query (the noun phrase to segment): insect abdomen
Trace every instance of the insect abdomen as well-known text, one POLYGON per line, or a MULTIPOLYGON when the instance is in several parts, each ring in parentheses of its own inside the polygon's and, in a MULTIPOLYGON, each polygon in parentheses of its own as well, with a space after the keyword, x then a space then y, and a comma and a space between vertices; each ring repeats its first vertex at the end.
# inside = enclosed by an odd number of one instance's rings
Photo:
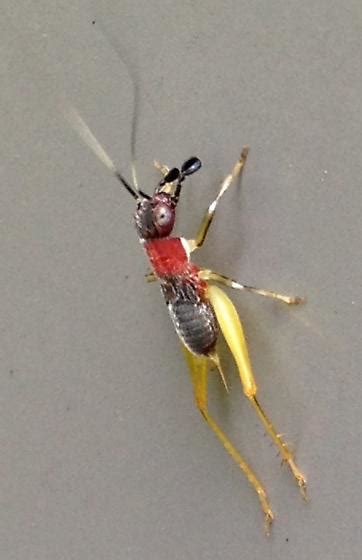
POLYGON ((170 315, 177 333, 182 341, 192 353, 200 355, 206 355, 213 351, 216 344, 218 333, 218 324, 212 307, 209 301, 201 296, 197 288, 190 278, 175 277, 166 279, 161 282, 161 289, 166 300, 170 315))
POLYGON ((214 348, 216 343, 218 331, 217 326, 216 319, 210 304, 202 303, 197 305, 188 303, 181 303, 179 304, 169 304, 169 311, 177 333, 181 339, 191 352, 200 355, 208 355, 214 348))

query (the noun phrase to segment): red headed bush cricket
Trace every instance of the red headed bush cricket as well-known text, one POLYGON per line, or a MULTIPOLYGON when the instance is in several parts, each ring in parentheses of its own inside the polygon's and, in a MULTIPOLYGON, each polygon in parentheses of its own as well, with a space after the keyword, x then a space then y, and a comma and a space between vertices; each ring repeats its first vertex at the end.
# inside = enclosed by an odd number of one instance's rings
POLYGON ((258 495, 264 516, 267 533, 274 517, 264 488, 256 475, 209 413, 207 394, 207 379, 210 366, 216 366, 227 390, 227 386, 217 349, 220 330, 236 362, 244 394, 251 404, 295 479, 304 498, 306 498, 306 479, 295 463, 293 453, 276 430, 258 401, 257 390, 242 325, 237 312, 231 300, 217 284, 238 290, 252 292, 290 305, 302 303, 302 299, 244 285, 232 279, 211 270, 200 268, 191 262, 189 255, 203 245, 220 199, 242 173, 248 154, 248 146, 244 147, 238 160, 230 173, 223 181, 216 197, 208 207, 194 239, 171 237, 177 208, 184 181, 201 168, 201 161, 196 157, 192 157, 183 163, 181 167, 170 169, 165 165, 154 162, 162 177, 151 196, 138 188, 136 180, 132 186, 118 170, 81 117, 73 108, 66 110, 66 117, 84 141, 116 177, 134 199, 136 204, 134 219, 140 241, 149 259, 152 272, 146 275, 147 282, 158 281, 176 332, 182 344, 191 375, 196 403, 203 417, 228 452, 244 473, 258 495))

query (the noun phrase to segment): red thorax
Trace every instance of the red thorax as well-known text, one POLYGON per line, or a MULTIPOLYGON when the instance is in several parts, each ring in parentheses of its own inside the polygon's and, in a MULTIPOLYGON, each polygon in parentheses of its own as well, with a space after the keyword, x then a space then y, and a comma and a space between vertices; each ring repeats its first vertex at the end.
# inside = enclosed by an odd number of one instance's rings
POLYGON ((199 269, 196 265, 190 262, 188 254, 185 249, 181 238, 171 238, 163 238, 145 242, 144 247, 148 256, 155 275, 160 278, 170 276, 185 276, 193 279, 202 292, 206 287, 206 283, 198 278, 199 269))

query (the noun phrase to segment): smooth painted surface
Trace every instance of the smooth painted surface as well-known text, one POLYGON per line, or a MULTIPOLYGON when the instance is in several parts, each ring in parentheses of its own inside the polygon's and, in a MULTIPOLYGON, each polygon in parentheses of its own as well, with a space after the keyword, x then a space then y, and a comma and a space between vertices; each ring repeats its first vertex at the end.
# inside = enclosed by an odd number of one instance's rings
POLYGON ((362 11, 361 2, 312 1, 140 2, 6 2, 2 2, 0 71, 1 233, 0 540, 1 560, 255 559, 292 560, 357 559, 361 549, 361 322, 362 96, 361 77, 362 11), (206 208, 246 142, 251 148, 241 187, 226 193, 197 262, 257 287, 306 296, 308 304, 294 309, 250 294, 230 293, 243 320, 261 402, 274 422, 296 449, 298 462, 308 476, 310 503, 305 505, 243 394, 233 363, 225 349, 221 354, 232 392, 228 398, 217 375, 210 386, 212 412, 266 485, 276 516, 271 537, 264 538, 260 507, 251 488, 200 417, 194 405, 186 365, 156 285, 143 282, 147 264, 132 223, 133 201, 68 126, 60 110, 68 102, 75 106, 125 175, 131 178, 130 143, 133 92, 130 77, 117 49, 131 69, 141 93, 136 146, 139 183, 150 192, 158 179, 152 159, 178 166, 193 154, 201 158, 204 168, 184 184, 176 232, 191 238, 206 208))

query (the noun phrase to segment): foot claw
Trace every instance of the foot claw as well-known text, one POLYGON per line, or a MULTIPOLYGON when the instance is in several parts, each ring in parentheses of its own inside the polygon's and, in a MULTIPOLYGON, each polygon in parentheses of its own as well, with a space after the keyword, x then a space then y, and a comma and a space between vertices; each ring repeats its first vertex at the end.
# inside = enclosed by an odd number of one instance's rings
POLYGON ((244 145, 242 151, 240 158, 240 162, 242 162, 243 163, 246 159, 249 152, 249 145, 244 145))
POLYGON ((301 494, 304 501, 307 502, 309 501, 307 493, 307 484, 306 480, 303 475, 300 475, 300 477, 298 477, 297 481, 300 491, 301 494))
POLYGON ((307 492, 307 483, 306 479, 295 463, 293 457, 292 457, 287 461, 300 490, 300 492, 302 496, 305 501, 308 501, 307 492))
POLYGON ((305 298, 297 296, 293 296, 295 297, 289 297, 289 300, 287 301, 288 305, 299 305, 305 303, 305 298))
POLYGON ((274 516, 270 508, 266 513, 265 511, 264 522, 264 529, 266 536, 269 536, 272 523, 273 523, 274 516))

